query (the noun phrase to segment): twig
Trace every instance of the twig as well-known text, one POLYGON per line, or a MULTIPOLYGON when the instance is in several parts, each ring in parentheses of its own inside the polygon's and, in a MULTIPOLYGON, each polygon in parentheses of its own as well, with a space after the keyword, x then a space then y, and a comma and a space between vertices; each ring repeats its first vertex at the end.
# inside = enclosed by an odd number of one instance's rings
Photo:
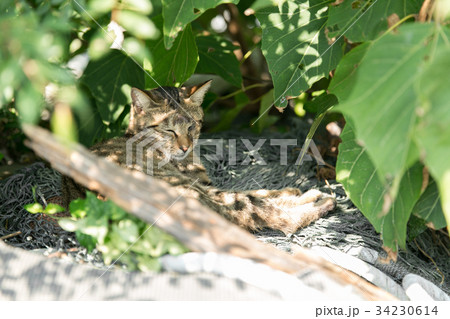
POLYGON ((16 231, 18 232, 13 233, 0 237, 0 240, 2 240, 10 238, 21 234, 23 232, 19 231, 16 231))
POLYGON ((419 22, 426 22, 427 18, 427 17, 429 14, 434 1, 435 0, 425 0, 423 3, 418 15, 417 20, 419 22))
MULTIPOLYGON (((257 83, 250 85, 241 89, 235 91, 227 95, 223 96, 221 96, 212 101, 205 109, 206 111, 210 109, 214 103, 215 103, 219 100, 225 100, 235 96, 236 95, 240 93, 242 93, 254 88, 265 87, 267 86, 267 84, 257 83)), ((261 95, 260 97, 254 100, 249 102, 248 104, 250 104, 257 101, 263 97, 261 95)))
POLYGON ((442 279, 440 283, 442 286, 443 282, 444 284, 445 276, 439 268, 433 258, 430 256, 421 248, 415 238, 414 241, 414 242, 419 250, 423 254, 433 263, 436 268, 437 272, 441 275, 441 279, 442 279))

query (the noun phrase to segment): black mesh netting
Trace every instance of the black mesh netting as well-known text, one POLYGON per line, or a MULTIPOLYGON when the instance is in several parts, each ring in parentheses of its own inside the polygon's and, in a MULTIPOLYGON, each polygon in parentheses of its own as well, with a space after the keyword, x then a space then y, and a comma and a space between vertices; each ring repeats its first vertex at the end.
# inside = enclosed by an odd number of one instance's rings
MULTIPOLYGON (((365 247, 375 250, 382 256, 384 255, 380 238, 371 225, 355 207, 346 195, 341 185, 333 181, 329 187, 317 179, 315 170, 317 163, 309 158, 301 165, 295 164, 299 154, 299 150, 308 130, 308 124, 303 122, 293 122, 294 130, 286 134, 269 133, 264 137, 249 134, 243 135, 236 132, 228 132, 217 134, 206 134, 201 137, 210 145, 202 145, 200 154, 211 179, 216 186, 226 189, 242 190, 263 188, 270 189, 279 189, 285 187, 299 187, 302 191, 312 188, 317 188, 324 192, 332 192, 336 194, 338 206, 334 211, 324 218, 288 237, 276 231, 265 230, 255 234, 259 240, 272 244, 281 249, 289 252, 294 244, 307 247, 316 246, 326 246, 346 252, 353 247, 365 247), (270 139, 297 139, 297 145, 287 146, 287 165, 280 165, 280 146, 271 145, 270 139), (221 156, 208 157, 204 155, 217 155, 214 140, 221 139, 225 150, 221 156), (248 151, 248 142, 255 146, 262 137, 267 139, 257 152, 261 157, 256 156, 255 151, 248 151), (248 139, 247 146, 241 139, 248 139), (234 158, 235 164, 230 163, 234 158), (234 157, 234 143, 236 152, 234 157)), ((20 230, 22 234, 6 240, 8 244, 28 249, 50 248, 65 251, 78 245, 73 234, 61 230, 56 224, 41 216, 30 214, 23 209, 24 205, 33 202, 32 187, 36 187, 36 196, 38 201, 43 204, 51 198, 60 195, 60 175, 39 162, 24 169, 0 183, 0 237, 20 230)), ((398 263, 386 265, 376 262, 375 266, 399 282, 408 273, 415 273, 431 281, 448 293, 450 292, 449 284, 450 272, 448 265, 448 239, 444 236, 438 239, 439 234, 427 231, 407 245, 407 251, 400 252, 398 263)), ((94 260, 100 265, 99 254, 87 254, 79 249, 77 259, 94 260)), ((334 165, 333 159, 326 160, 334 165)))
POLYGON ((43 163, 35 163, 24 168, 4 181, 0 181, 0 237, 20 231, 22 233, 5 240, 8 244, 26 249, 50 248, 70 248, 77 245, 74 234, 64 231, 54 222, 40 214, 30 214, 24 208, 25 205, 34 202, 32 189, 35 188, 36 201, 46 206, 47 200, 60 195, 60 174, 53 170, 45 167, 43 163))

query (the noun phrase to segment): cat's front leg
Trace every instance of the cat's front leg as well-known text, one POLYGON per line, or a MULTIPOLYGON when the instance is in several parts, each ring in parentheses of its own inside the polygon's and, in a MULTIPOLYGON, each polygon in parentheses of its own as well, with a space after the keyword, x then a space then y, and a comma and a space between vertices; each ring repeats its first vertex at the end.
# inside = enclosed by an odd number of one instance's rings
POLYGON ((192 151, 185 159, 178 163, 178 169, 182 172, 188 175, 193 179, 202 184, 206 185, 210 185, 211 181, 206 172, 205 168, 200 161, 198 157, 192 151))
POLYGON ((205 185, 211 185, 212 183, 210 179, 206 173, 207 172, 198 172, 194 177, 196 180, 198 177, 198 182, 205 185))

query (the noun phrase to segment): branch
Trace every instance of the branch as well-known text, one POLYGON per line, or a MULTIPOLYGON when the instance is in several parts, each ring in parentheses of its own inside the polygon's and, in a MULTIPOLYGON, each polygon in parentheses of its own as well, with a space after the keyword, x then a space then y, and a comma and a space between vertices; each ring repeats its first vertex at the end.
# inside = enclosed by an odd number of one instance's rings
POLYGON ((418 22, 426 22, 427 17, 429 16, 431 11, 434 0, 425 0, 419 12, 417 19, 418 22))
POLYGON ((23 129, 28 138, 27 145, 33 149, 38 155, 50 162, 55 169, 66 175, 70 176, 79 183, 108 197, 125 210, 150 224, 154 224, 176 238, 193 251, 225 253, 244 258, 268 265, 276 269, 292 274, 302 271, 315 269, 321 271, 332 281, 343 287, 350 284, 365 298, 369 300, 391 300, 395 299, 392 295, 367 282, 356 275, 322 259, 305 249, 299 249, 295 256, 291 256, 269 245, 259 242, 249 233, 226 220, 221 216, 202 205, 196 200, 183 197, 166 182, 153 178, 140 172, 127 170, 94 155, 77 143, 68 144, 63 142, 49 132, 36 126, 24 125, 23 129))

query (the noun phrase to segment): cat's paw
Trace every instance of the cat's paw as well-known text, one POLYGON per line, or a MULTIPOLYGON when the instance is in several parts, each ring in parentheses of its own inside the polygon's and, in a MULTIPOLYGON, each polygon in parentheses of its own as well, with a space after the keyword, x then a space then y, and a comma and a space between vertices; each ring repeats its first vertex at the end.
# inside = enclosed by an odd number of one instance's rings
POLYGON ((324 216, 329 212, 333 210, 336 206, 336 202, 335 197, 321 192, 317 190, 309 190, 299 197, 294 206, 292 206, 287 210, 288 214, 292 217, 296 224, 298 229, 306 226, 324 216))
POLYGON ((305 227, 324 216, 330 211, 334 209, 336 205, 336 201, 334 197, 316 190, 310 190, 299 196, 290 196, 280 197, 273 199, 273 198, 269 200, 274 207, 279 209, 283 213, 282 217, 283 222, 279 221, 278 227, 273 227, 280 230, 286 234, 293 233, 299 229, 305 227))
POLYGON ((280 199, 292 197, 299 197, 303 194, 302 193, 299 189, 295 188, 283 188, 285 189, 277 190, 264 190, 266 189, 254 190, 246 191, 245 193, 252 196, 259 198, 276 199, 280 199))
POLYGON ((208 176, 205 172, 201 172, 197 174, 198 182, 205 185, 211 185, 212 183, 208 176))
POLYGON ((279 191, 279 196, 298 196, 298 197, 302 196, 302 192, 297 188, 293 188, 289 187, 290 188, 285 188, 279 191))

